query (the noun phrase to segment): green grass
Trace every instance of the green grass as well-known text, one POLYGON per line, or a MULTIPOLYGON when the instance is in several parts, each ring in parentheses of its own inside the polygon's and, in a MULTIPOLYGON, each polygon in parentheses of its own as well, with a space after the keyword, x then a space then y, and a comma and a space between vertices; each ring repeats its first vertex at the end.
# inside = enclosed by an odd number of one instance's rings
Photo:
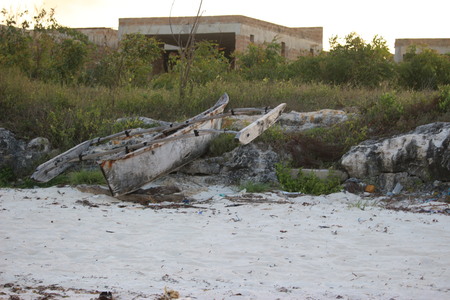
POLYGON ((69 182, 71 185, 90 184, 100 184, 98 185, 106 184, 106 181, 101 171, 99 170, 81 170, 79 171, 70 173, 69 176, 69 182))
POLYGON ((251 193, 262 193, 267 192, 273 190, 274 187, 268 183, 263 183, 257 182, 247 181, 243 183, 242 182, 239 188, 241 189, 239 190, 246 190, 246 192, 251 193))
POLYGON ((94 185, 92 184, 104 185, 107 183, 100 170, 87 170, 73 171, 68 173, 64 173, 45 183, 37 182, 29 178, 29 177, 18 179, 10 172, 5 169, 0 172, 0 187, 11 188, 23 188, 46 187, 66 185, 76 185, 85 184, 94 185), (7 174, 9 176, 4 176, 7 174))

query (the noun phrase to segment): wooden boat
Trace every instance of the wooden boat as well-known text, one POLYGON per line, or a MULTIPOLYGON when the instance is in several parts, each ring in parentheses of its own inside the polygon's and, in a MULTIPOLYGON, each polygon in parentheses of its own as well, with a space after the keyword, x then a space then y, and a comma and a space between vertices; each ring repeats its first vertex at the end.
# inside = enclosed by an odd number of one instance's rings
POLYGON ((31 177, 38 181, 46 182, 63 172, 74 163, 86 160, 96 160, 100 167, 107 181, 110 190, 113 196, 117 196, 133 192, 146 184, 179 168, 205 153, 211 140, 220 133, 234 133, 241 144, 246 144, 250 142, 273 124, 281 114, 286 104, 282 104, 268 112, 251 124, 240 131, 229 131, 220 129, 223 118, 230 115, 246 113, 250 111, 261 111, 261 109, 237 109, 228 113, 223 113, 225 108, 229 101, 228 95, 224 94, 212 108, 184 122, 150 129, 136 129, 128 130, 102 138, 93 139, 80 144, 39 166, 31 177), (108 144, 103 143, 109 140, 108 144))

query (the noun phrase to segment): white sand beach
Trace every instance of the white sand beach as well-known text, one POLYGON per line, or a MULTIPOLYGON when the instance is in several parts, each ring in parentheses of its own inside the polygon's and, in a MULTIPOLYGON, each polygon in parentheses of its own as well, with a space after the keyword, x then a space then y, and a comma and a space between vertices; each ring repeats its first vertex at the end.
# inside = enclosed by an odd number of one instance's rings
POLYGON ((291 198, 276 193, 250 194, 237 193, 228 187, 212 186, 189 194, 189 202, 174 205, 163 203, 150 208, 133 203, 123 202, 109 196, 84 193, 72 187, 60 187, 28 189, 0 189, 0 299, 36 299, 46 294, 54 297, 48 299, 96 299, 101 291, 110 291, 115 299, 157 299, 172 290, 184 299, 450 299, 450 216, 437 213, 416 213, 384 209, 377 206, 377 199, 367 198, 344 192, 318 197, 302 195, 291 198))

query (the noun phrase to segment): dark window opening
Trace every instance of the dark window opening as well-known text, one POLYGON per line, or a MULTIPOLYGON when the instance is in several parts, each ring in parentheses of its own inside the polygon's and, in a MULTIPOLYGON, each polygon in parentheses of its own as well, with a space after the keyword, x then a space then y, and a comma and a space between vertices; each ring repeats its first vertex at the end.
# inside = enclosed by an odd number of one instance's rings
POLYGON ((286 46, 285 42, 282 42, 281 45, 281 56, 286 57, 286 46))
POLYGON ((253 43, 254 43, 254 37, 255 37, 252 33, 250 36, 250 42, 253 43))

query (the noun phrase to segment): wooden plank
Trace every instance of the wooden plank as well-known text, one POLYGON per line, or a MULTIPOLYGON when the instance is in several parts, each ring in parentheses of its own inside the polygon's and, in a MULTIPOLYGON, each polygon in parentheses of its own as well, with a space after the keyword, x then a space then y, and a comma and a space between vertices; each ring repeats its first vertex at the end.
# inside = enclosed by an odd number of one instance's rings
POLYGON ((246 127, 239 131, 235 138, 237 140, 242 144, 248 144, 260 135, 267 129, 274 124, 282 113, 287 104, 283 103, 275 108, 246 127))

